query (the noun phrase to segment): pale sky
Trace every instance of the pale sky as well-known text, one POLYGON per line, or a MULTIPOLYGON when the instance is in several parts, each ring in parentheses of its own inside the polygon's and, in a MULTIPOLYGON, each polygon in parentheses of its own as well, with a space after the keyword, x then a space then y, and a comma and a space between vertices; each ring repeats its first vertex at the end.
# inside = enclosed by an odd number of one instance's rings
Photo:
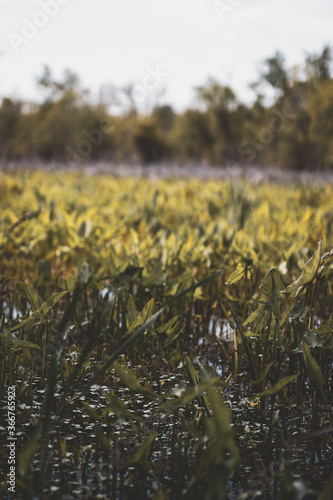
POLYGON ((93 0, 0 0, 0 96, 10 95, 27 99, 38 99, 35 78, 41 74, 43 65, 48 64, 55 76, 59 78, 65 68, 69 68, 79 75, 83 87, 91 90, 92 96, 97 96, 101 85, 111 83, 121 86, 131 81, 140 87, 137 91, 138 100, 148 98, 157 80, 149 76, 149 70, 160 68, 159 86, 167 88, 161 101, 170 103, 180 110, 191 104, 194 96, 193 87, 204 84, 209 76, 214 77, 224 84, 231 85, 240 99, 249 102, 254 95, 247 85, 257 79, 259 63, 279 49, 286 57, 288 65, 303 63, 305 53, 319 53, 325 44, 333 45, 333 0, 93 0))

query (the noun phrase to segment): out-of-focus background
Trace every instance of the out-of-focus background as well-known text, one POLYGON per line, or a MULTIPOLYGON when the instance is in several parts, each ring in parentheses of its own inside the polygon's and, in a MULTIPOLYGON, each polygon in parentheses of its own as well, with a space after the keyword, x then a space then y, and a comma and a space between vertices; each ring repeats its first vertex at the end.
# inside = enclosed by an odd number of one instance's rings
POLYGON ((273 167, 295 170, 333 170, 333 156, 332 3, 328 0, 315 1, 213 0, 128 0, 124 2, 97 0, 2 0, 0 6, 0 164, 43 163, 74 167, 86 164, 134 165, 221 166, 227 165, 273 167))

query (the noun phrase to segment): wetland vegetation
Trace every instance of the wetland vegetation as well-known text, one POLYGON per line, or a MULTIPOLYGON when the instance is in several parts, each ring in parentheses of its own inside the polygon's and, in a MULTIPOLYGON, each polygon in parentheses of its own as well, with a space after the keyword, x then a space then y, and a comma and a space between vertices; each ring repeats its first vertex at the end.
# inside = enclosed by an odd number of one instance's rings
MULTIPOLYGON (((20 171, 10 174, 0 173, 0 393, 2 410, 6 417, 7 387, 16 387, 16 498, 150 498, 163 499, 200 498, 331 499, 333 487, 332 339, 333 327, 333 186, 268 185, 216 180, 119 178, 102 175, 90 177, 80 174, 20 171)), ((8 473, 6 447, 1 448, 2 478, 8 473)), ((5 498, 11 498, 3 478, 0 493, 5 498)), ((7 442, 6 422, 1 427, 2 442, 7 442)))

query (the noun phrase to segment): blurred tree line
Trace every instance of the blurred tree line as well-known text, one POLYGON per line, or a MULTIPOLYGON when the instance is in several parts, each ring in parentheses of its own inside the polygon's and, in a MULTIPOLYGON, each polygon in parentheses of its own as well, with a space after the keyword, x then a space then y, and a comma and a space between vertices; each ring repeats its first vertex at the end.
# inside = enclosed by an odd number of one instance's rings
POLYGON ((113 162, 140 163, 176 162, 181 164, 192 163, 218 165, 234 162, 242 164, 269 165, 297 169, 333 169, 333 98, 332 51, 330 47, 325 47, 320 54, 306 56, 303 66, 287 68, 283 55, 278 52, 264 61, 258 80, 250 85, 256 96, 251 106, 240 102, 231 88, 211 78, 206 84, 195 89, 196 101, 192 108, 177 114, 169 104, 157 105, 148 113, 139 112, 135 99, 132 85, 119 89, 112 87, 112 102, 117 104, 120 111, 111 114, 110 103, 101 97, 97 104, 92 103, 87 92, 81 89, 76 75, 67 70, 60 82, 56 82, 47 66, 37 83, 44 98, 41 103, 30 103, 4 98, 0 108, 0 157, 1 161, 20 160, 29 161, 33 160, 54 161, 69 165, 101 160, 113 162), (268 102, 267 96, 268 91, 272 96, 268 102))

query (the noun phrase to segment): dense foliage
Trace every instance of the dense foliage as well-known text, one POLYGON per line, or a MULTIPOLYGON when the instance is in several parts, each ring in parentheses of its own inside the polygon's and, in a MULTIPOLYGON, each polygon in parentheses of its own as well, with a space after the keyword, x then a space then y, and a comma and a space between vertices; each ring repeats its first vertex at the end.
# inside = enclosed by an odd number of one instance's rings
MULTIPOLYGON (((255 498, 300 498, 300 493, 310 498, 331 499, 332 428, 333 266, 333 186, 306 187, 233 183, 217 181, 124 179, 63 173, 53 174, 24 172, 0 176, 0 397, 5 407, 6 387, 16 385, 17 475, 17 498, 152 498, 255 498)), ((1 449, 1 464, 6 464, 6 448, 1 449)), ((6 499, 7 484, 3 482, 0 488, 6 499)))
POLYGON ((265 61, 259 79, 252 86, 255 93, 255 101, 251 104, 241 103, 231 88, 211 79, 204 85, 196 88, 195 100, 192 108, 178 113, 169 105, 159 103, 158 93, 161 89, 146 91, 147 107, 150 102, 150 111, 143 114, 142 103, 137 101, 133 83, 121 89, 111 85, 102 86, 99 101, 93 105, 88 93, 80 88, 77 77, 67 70, 61 82, 55 80, 47 67, 38 82, 41 98, 40 104, 16 101, 8 97, 3 99, 0 109, 0 160, 32 160, 55 161, 65 166, 76 166, 88 161, 105 161, 148 164, 160 162, 195 163, 219 165, 234 161, 240 164, 270 165, 299 170, 308 169, 333 169, 332 125, 333 105, 332 53, 326 46, 320 55, 307 56, 303 66, 287 69, 282 55, 278 53, 265 61))

